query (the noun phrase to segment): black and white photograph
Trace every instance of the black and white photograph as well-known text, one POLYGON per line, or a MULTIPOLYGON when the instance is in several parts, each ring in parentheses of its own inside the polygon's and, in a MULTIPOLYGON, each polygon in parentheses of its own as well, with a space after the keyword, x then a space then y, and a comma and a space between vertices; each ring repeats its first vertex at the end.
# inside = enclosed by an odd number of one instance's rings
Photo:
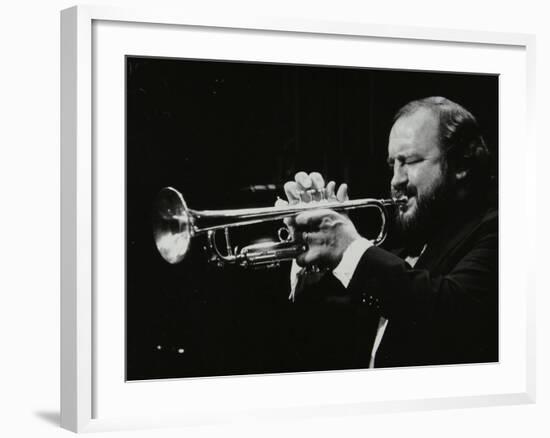
POLYGON ((547 135, 550 65, 550 29, 544 1, 496 3, 467 0, 454 4, 433 0, 379 2, 291 0, 264 1, 102 0, 88 2, 7 2, 2 11, 2 122, 1 136, 2 246, 2 413, 0 436, 54 438, 82 432, 112 438, 151 437, 157 438, 408 437, 550 437, 550 380, 545 375, 550 361, 550 296, 545 276, 550 242, 547 167, 550 157, 547 135))
POLYGON ((126 181, 126 380, 131 381, 163 379, 492 363, 499 362, 499 224, 498 215, 499 75, 382 69, 319 65, 304 65, 128 56, 125 60, 126 147, 125 151, 126 181))

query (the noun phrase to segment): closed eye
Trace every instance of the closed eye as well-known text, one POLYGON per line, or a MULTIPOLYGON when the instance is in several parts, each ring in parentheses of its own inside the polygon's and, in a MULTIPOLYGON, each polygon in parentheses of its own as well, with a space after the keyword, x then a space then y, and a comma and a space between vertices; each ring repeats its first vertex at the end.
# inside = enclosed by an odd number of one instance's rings
POLYGON ((421 162, 425 160, 423 158, 415 157, 409 157, 411 158, 406 158, 394 160, 388 160, 387 164, 390 170, 391 170, 395 169, 394 168, 396 160, 401 166, 406 165, 413 165, 421 162))
POLYGON ((404 164, 408 165, 415 164, 419 163, 423 161, 423 159, 419 158, 411 158, 406 160, 405 160, 404 164))

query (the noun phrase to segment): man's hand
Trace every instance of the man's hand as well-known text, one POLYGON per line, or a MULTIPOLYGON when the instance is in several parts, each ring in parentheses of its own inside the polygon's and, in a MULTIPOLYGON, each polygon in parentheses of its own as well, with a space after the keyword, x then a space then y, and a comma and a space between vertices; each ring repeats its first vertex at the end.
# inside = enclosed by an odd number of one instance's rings
POLYGON ((284 184, 284 188, 288 201, 291 205, 301 202, 306 202, 319 201, 323 199, 322 193, 324 193, 324 199, 331 201, 338 201, 342 202, 348 200, 347 184, 341 184, 336 194, 335 192, 336 184, 333 180, 325 186, 324 180, 320 173, 312 171, 309 175, 305 172, 301 171, 295 175, 295 181, 290 181, 284 184))
MULTIPOLYGON (((360 237, 351 220, 345 215, 326 209, 315 209, 304 212, 293 218, 286 218, 285 223, 290 230, 294 240, 306 244, 307 250, 295 259, 300 266, 307 266, 314 265, 320 268, 333 269, 338 265, 344 252, 351 243, 360 237)), ((319 173, 313 172, 308 175, 304 172, 298 172, 295 177, 295 181, 288 181, 284 186, 289 205, 306 202, 306 203, 324 200, 345 202, 348 198, 346 184, 342 184, 335 193, 336 184, 333 180, 325 186, 324 180, 319 173)), ((285 200, 279 200, 276 205, 288 204, 285 200)))

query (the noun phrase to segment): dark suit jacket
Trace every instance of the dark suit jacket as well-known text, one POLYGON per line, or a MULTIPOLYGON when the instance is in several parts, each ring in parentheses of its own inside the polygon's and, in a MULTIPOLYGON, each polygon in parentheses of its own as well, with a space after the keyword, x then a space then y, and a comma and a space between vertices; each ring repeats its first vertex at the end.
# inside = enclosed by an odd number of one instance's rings
POLYGON ((369 248, 362 257, 346 291, 331 274, 312 286, 306 287, 296 301, 297 325, 295 336, 302 369, 323 369, 362 368, 368 366, 380 315, 387 318, 389 322, 376 356, 375 367, 387 367, 488 362, 498 361, 498 217, 496 211, 480 210, 456 216, 436 233, 413 269, 398 255, 377 247, 369 248))
MULTIPOLYGON (((412 269, 401 257, 379 248, 371 248, 365 252, 357 268, 348 288, 355 301, 369 308, 364 313, 367 320, 377 320, 380 314, 390 320, 376 356, 375 367, 492 362, 498 361, 498 217, 496 212, 484 210, 457 216, 438 231, 412 269)), ((367 346, 372 345, 373 339, 372 333, 366 342, 367 346)))

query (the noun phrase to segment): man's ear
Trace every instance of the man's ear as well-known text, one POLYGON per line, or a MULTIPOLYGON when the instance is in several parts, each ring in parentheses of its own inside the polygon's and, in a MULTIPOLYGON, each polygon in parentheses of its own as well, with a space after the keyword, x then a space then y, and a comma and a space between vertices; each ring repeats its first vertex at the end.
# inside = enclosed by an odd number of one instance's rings
POLYGON ((465 179, 468 173, 468 171, 464 169, 465 170, 457 171, 455 175, 457 181, 460 181, 465 179))

